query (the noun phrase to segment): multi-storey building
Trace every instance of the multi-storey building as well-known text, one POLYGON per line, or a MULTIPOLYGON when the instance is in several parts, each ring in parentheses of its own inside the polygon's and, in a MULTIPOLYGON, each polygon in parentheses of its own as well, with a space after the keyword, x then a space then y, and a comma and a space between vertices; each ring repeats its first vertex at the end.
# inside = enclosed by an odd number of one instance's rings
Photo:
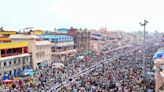
POLYGON ((2 75, 7 74, 14 75, 15 72, 17 72, 22 69, 25 69, 31 66, 31 56, 28 51, 28 42, 12 42, 10 43, 1 43, 0 46, 0 72, 2 75))
POLYGON ((55 60, 60 59, 58 60, 64 61, 64 57, 67 56, 71 56, 71 55, 76 53, 76 45, 74 43, 74 38, 70 36, 64 35, 46 35, 42 36, 38 36, 43 40, 46 40, 51 42, 53 46, 52 47, 52 59, 55 60))
POLYGON ((48 41, 42 41, 38 40, 39 38, 37 36, 33 35, 23 35, 19 34, 17 35, 11 35, 10 38, 12 41, 13 42, 19 42, 26 41, 28 42, 28 46, 29 50, 28 48, 29 53, 31 53, 32 57, 32 65, 33 69, 39 69, 37 68, 49 66, 51 65, 51 53, 52 55, 51 50, 52 44, 48 41))
POLYGON ((68 35, 71 36, 75 37, 74 38, 74 41, 77 47, 77 51, 83 51, 90 50, 90 33, 87 29, 81 30, 83 29, 76 29, 71 27, 69 31, 68 30, 68 35))

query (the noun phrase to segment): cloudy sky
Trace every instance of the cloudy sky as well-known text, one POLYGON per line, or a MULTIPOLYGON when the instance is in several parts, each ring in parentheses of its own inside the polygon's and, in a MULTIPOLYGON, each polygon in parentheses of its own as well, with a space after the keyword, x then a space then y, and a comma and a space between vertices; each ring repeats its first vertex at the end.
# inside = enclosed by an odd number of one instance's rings
POLYGON ((141 30, 144 28, 140 27, 139 22, 143 22, 144 18, 148 20, 150 22, 147 26, 147 31, 153 32, 153 31, 157 30, 162 32, 163 31, 164 33, 164 4, 163 6, 164 1, 162 0, 0 0, 0 26, 2 26, 6 29, 11 30, 18 30, 27 27, 33 27, 36 29, 53 29, 54 27, 58 28, 62 27, 67 28, 71 27, 71 26, 79 28, 85 28, 85 27, 89 29, 95 28, 106 27, 110 30, 117 30, 134 31, 141 30))

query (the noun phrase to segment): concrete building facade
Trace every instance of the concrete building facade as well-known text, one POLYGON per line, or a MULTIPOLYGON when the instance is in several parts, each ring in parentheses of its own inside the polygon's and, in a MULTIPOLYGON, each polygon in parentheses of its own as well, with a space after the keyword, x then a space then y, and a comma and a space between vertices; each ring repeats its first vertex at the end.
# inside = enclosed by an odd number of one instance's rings
POLYGON ((28 48, 29 48, 28 50, 29 52, 32 56, 32 66, 34 70, 35 70, 41 67, 50 66, 51 64, 51 53, 52 55, 51 50, 52 44, 48 41, 41 41, 37 40, 40 38, 34 35, 24 35, 18 34, 20 35, 11 35, 10 38, 12 41, 13 42, 18 42, 27 41, 28 43, 28 48))
POLYGON ((65 56, 70 56, 75 54, 76 52, 76 44, 74 42, 74 38, 70 36, 64 35, 43 35, 45 36, 40 36, 39 35, 40 39, 44 40, 49 41, 52 43, 52 49, 51 47, 52 53, 52 58, 54 62, 58 59, 58 60, 63 61, 65 60, 65 56))
POLYGON ((81 30, 83 29, 78 29, 71 27, 69 31, 68 30, 68 35, 71 36, 75 37, 74 38, 74 41, 77 47, 77 51, 85 51, 90 50, 90 40, 91 36, 89 31, 87 29, 81 30))
POLYGON ((0 72, 2 75, 2 76, 6 74, 14 75, 14 72, 18 72, 20 70, 29 68, 31 65, 32 59, 31 61, 31 56, 28 51, 28 42, 13 42, 9 43, 1 43, 0 46, 0 72))

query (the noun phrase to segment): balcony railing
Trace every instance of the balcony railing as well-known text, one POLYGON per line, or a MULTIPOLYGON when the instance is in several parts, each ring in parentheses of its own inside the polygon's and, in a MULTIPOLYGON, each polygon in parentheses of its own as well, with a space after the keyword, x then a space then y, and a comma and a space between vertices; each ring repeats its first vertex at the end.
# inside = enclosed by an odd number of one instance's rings
POLYGON ((23 67, 23 64, 13 64, 15 65, 3 66, 5 67, 0 67, 0 71, 5 71, 14 69, 23 67))
POLYGON ((10 54, 1 54, 1 57, 13 56, 18 55, 23 53, 12 53, 10 54))

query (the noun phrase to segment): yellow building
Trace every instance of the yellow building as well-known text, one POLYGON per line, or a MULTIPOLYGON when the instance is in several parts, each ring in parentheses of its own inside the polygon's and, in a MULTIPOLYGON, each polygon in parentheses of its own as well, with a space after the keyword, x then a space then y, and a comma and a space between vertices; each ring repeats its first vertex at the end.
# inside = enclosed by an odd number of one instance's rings
POLYGON ((30 65, 31 60, 31 56, 28 52, 28 42, 13 42, 9 43, 1 43, 0 46, 0 72, 2 75, 7 74, 13 75, 14 73, 15 72, 21 70, 19 69, 24 69, 29 67, 30 65))
POLYGON ((5 42, 11 42, 11 39, 6 37, 0 37, 0 43, 5 42))
POLYGON ((32 30, 31 34, 38 35, 43 35, 43 31, 41 30, 32 30))
POLYGON ((16 34, 16 31, 0 31, 0 34, 5 35, 11 35, 16 34))

